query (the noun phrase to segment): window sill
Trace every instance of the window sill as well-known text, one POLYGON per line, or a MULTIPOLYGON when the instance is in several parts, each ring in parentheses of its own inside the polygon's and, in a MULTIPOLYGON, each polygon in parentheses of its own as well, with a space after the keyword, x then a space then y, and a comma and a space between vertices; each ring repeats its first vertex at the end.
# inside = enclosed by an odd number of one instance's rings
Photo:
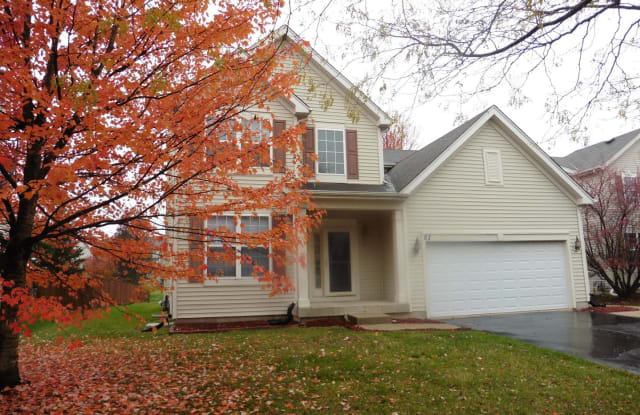
POLYGON ((316 176, 316 181, 319 182, 341 183, 347 183, 347 179, 346 175, 334 174, 329 174, 317 173, 316 176))
POLYGON ((207 277, 202 285, 207 286, 246 286, 261 286, 260 282, 255 278, 251 277, 234 278, 228 277, 219 277, 217 281, 207 277))

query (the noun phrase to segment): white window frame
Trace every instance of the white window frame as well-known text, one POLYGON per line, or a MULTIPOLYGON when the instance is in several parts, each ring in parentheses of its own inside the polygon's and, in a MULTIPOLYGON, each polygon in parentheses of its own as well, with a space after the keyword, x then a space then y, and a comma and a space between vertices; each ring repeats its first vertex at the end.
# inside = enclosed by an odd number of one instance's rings
POLYGON ((501 150, 497 149, 485 148, 483 151, 483 163, 485 178, 485 185, 491 185, 502 186, 504 183, 504 175, 502 161, 501 150), (498 159, 499 175, 499 181, 493 181, 489 179, 488 158, 488 154, 497 154, 498 159))
MULTIPOLYGON (((269 140, 269 159, 271 164, 273 161, 273 147, 272 143, 274 123, 274 118, 271 113, 263 112, 247 111, 239 114, 227 120, 236 120, 236 118, 241 118, 248 121, 253 121, 253 118, 257 118, 259 120, 268 120, 271 126, 268 137, 265 137, 265 139, 269 140)), ((261 169, 261 174, 270 174, 271 166, 264 166, 258 165, 257 168, 261 169)), ((235 134, 235 138, 239 140, 242 136, 242 131, 238 131, 233 134, 235 134)), ((238 148, 242 149, 242 144, 238 141, 238 148)), ((221 142, 227 141, 229 139, 225 139, 221 142)))
MULTIPOLYGON (((209 275, 208 256, 208 251, 210 247, 215 247, 219 248, 224 246, 224 243, 211 241, 204 243, 206 266, 204 270, 205 281, 208 278, 217 278, 221 280, 245 280, 254 279, 253 275, 243 276, 242 271, 241 251, 243 247, 247 247, 246 244, 231 243, 232 247, 236 252, 235 267, 235 275, 209 275)), ((242 231, 241 220, 244 217, 256 217, 256 215, 248 214, 241 215, 227 214, 220 214, 219 217, 232 217, 236 223, 234 223, 235 229, 232 231, 238 233, 242 231)), ((265 214, 258 214, 257 217, 266 217, 268 221, 268 230, 272 229, 272 219, 271 215, 265 214)), ((270 272, 273 268, 271 255, 272 253, 271 247, 269 244, 268 251, 268 261, 269 259, 268 269, 270 272)), ((205 225, 206 230, 209 230, 207 218, 205 225)))
MULTIPOLYGON (((625 178, 630 178, 637 179, 637 175, 635 174, 624 172, 621 173, 621 177, 623 188, 623 193, 626 199, 627 195, 627 185, 625 182, 625 178)), ((637 197, 638 197, 637 193, 636 196, 637 197)))
POLYGON ((346 182, 347 174, 347 165, 346 142, 346 130, 344 125, 336 124, 315 124, 315 151, 318 158, 315 169, 316 171, 316 177, 319 181, 342 182, 346 182), (334 173, 321 173, 319 168, 320 164, 319 155, 319 130, 332 131, 338 131, 342 133, 343 137, 343 161, 344 171, 342 174, 334 173))

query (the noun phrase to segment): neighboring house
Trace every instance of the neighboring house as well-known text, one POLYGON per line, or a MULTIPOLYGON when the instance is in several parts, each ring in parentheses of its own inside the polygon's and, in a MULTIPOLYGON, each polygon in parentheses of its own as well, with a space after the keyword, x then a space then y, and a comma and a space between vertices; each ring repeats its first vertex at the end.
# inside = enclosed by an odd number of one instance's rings
MULTIPOLYGON (((391 123, 389 117, 370 100, 354 100, 353 85, 313 50, 309 50, 312 56, 306 76, 329 89, 334 103, 328 107, 304 85, 297 86, 293 100, 270 104, 275 119, 290 124, 306 118, 310 128, 304 138, 306 150, 318 152, 314 178, 307 184, 316 203, 326 210, 326 217, 302 249, 309 265, 294 264, 286 270, 297 286, 294 292, 270 297, 254 278, 242 276, 239 266, 230 268, 227 277, 201 283, 178 282, 172 293, 171 312, 178 321, 196 321, 217 318, 249 318, 284 314, 290 302, 296 302, 296 318, 345 315, 356 312, 411 313, 432 317, 453 316, 583 307, 589 299, 584 251, 575 247, 582 238, 579 206, 592 202, 589 196, 497 107, 491 107, 420 150, 413 152, 383 152, 381 136, 391 123), (347 115, 354 104, 361 115, 356 123, 347 115)), ((268 216, 251 225, 269 227, 268 216)), ((179 249, 189 249, 183 242, 179 249)))
MULTIPOLYGON (((605 141, 594 144, 575 151, 564 157, 555 157, 554 160, 559 164, 570 174, 580 180, 589 180, 590 177, 594 177, 604 169, 609 169, 620 175, 620 181, 625 195, 630 193, 635 194, 637 190, 637 176, 640 170, 640 128, 605 141)), ((593 275, 591 281, 591 292, 608 291, 608 285, 606 281, 593 275)), ((625 237, 630 240, 637 240, 640 236, 640 228, 630 227, 625 237)))

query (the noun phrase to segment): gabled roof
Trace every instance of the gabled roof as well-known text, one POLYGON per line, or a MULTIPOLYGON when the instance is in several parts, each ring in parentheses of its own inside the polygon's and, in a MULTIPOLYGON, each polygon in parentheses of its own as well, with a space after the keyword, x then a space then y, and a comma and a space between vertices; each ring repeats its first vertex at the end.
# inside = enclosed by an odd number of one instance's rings
POLYGON ((410 156, 401 161, 389 171, 388 175, 398 192, 405 194, 409 194, 451 157, 483 126, 491 120, 495 122, 507 132, 520 144, 519 148, 530 156, 546 174, 552 178, 579 204, 592 204, 592 197, 581 187, 510 119, 497 106, 492 106, 410 156))
POLYGON ((384 166, 394 166, 403 160, 417 151, 417 150, 390 149, 389 149, 384 149, 383 152, 384 166))
POLYGON ((640 138, 640 128, 621 135, 606 141, 594 144, 575 151, 564 157, 557 157, 553 159, 563 167, 579 173, 606 166, 615 160, 640 138))
POLYGON ((449 132, 443 136, 422 148, 400 162, 389 172, 389 177, 398 191, 404 188, 414 179, 467 130, 478 119, 489 110, 486 110, 479 114, 449 132))
MULTIPOLYGON (((308 54, 309 53, 312 61, 323 69, 331 78, 336 80, 340 86, 348 91, 354 92, 356 97, 368 111, 377 118, 377 125, 381 128, 385 128, 391 125, 392 121, 388 114, 387 114, 369 98, 363 94, 357 92, 358 88, 333 66, 320 54, 310 46, 302 46, 308 54)), ((275 31, 277 36, 285 36, 297 43, 302 43, 302 38, 287 25, 283 25, 275 31)))

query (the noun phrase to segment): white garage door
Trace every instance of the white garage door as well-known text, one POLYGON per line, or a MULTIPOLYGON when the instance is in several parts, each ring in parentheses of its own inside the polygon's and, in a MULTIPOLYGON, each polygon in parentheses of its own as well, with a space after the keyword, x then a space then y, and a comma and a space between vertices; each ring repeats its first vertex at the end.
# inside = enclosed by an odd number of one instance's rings
POLYGON ((557 309, 569 308, 569 294, 564 242, 427 242, 425 253, 426 286, 429 315, 434 317, 441 316, 455 316, 557 309))

